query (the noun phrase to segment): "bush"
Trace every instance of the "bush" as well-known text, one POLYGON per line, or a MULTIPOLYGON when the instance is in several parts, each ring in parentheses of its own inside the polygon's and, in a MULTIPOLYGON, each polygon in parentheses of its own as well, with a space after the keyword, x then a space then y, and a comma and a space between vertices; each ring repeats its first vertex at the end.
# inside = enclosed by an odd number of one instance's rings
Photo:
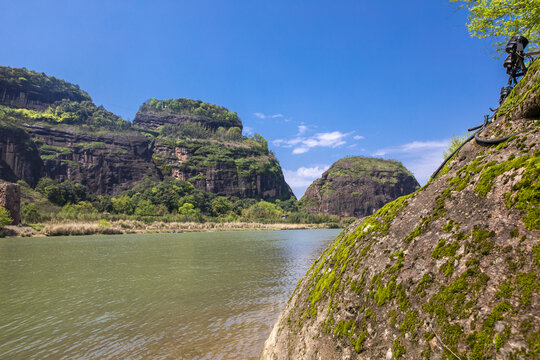
POLYGON ((24 223, 36 223, 40 222, 41 218, 41 217, 35 205, 31 203, 27 203, 29 204, 24 204, 22 208, 22 219, 24 223))
POLYGON ((0 207, 0 229, 7 225, 9 225, 12 223, 12 219, 8 210, 3 207, 0 207))

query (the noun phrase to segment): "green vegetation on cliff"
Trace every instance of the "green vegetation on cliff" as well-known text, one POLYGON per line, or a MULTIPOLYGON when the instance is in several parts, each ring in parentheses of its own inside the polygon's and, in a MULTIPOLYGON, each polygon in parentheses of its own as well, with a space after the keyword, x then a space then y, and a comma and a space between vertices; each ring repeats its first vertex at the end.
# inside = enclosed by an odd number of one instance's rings
POLYGON ((148 112, 153 113, 168 113, 177 115, 194 116, 207 119, 211 119, 220 124, 219 126, 228 127, 242 127, 241 122, 236 112, 230 112, 227 108, 198 100, 194 100, 185 98, 179 99, 158 100, 153 98, 143 104, 139 110, 142 113, 148 112))
POLYGON ((0 66, 0 88, 4 88, 6 91, 14 91, 26 93, 32 92, 37 93, 45 100, 52 102, 64 99, 69 99, 75 101, 90 101, 92 100, 89 94, 81 90, 78 86, 57 78, 23 68, 16 68, 0 66))

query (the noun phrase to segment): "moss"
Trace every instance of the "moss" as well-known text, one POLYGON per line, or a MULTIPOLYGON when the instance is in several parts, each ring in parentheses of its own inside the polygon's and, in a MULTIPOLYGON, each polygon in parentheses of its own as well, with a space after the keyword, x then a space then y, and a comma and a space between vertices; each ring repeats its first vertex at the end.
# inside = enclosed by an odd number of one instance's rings
POLYGON ((430 287, 434 280, 435 279, 433 273, 429 272, 429 273, 424 274, 414 291, 414 294, 420 294, 423 298, 426 294, 425 290, 430 287))
POLYGON ((446 225, 445 224, 442 228, 443 231, 447 232, 451 232, 454 226, 454 222, 453 220, 449 220, 446 225))
POLYGON ((540 230, 540 181, 537 180, 540 178, 540 152, 537 151, 523 166, 525 169, 520 181, 512 187, 512 192, 505 194, 506 204, 508 208, 514 207, 517 209, 521 210, 524 215, 522 219, 528 230, 540 230))
POLYGON ((428 343, 430 342, 426 342, 425 347, 421 354, 423 358, 423 359, 430 360, 431 358, 431 353, 432 353, 430 344, 428 343))
POLYGON ((540 291, 540 283, 536 279, 537 275, 534 273, 521 273, 516 276, 516 286, 519 292, 520 298, 520 306, 526 306, 531 305, 531 295, 540 291))
POLYGON ((540 239, 537 244, 533 246, 532 253, 533 251, 533 258, 534 264, 538 267, 540 267, 540 239))
POLYGON ((418 311, 415 311, 407 310, 404 321, 403 322, 399 327, 399 331, 403 332, 404 333, 410 333, 413 340, 414 339, 415 339, 417 335, 417 330, 419 323, 420 325, 419 315, 418 311))
POLYGON ((519 231, 517 227, 515 227, 515 228, 511 230, 510 235, 513 239, 514 238, 519 236, 519 231))
POLYGON ((427 226, 431 221, 431 217, 422 217, 422 218, 419 225, 405 238, 405 242, 410 243, 413 239, 417 237, 421 234, 426 230, 427 226))
POLYGON ((388 314, 390 321, 391 328, 392 327, 394 327, 396 323, 397 315, 395 310, 393 308, 388 314))
POLYGON ((393 355, 394 359, 401 359, 406 353, 406 349, 402 343, 398 340, 400 339, 395 339, 394 342, 393 351, 393 355))
POLYGON ((456 259, 455 257, 451 257, 446 263, 441 266, 439 270, 442 273, 447 277, 452 276, 454 271, 454 266, 456 259))
POLYGON ((485 156, 481 156, 473 160, 469 165, 465 166, 458 170, 456 176, 448 180, 449 184, 457 191, 461 191, 469 184, 472 177, 473 176, 479 173, 483 170, 486 165, 483 162, 485 156))
POLYGON ((496 234, 492 231, 488 231, 479 227, 475 226, 472 232, 472 237, 471 242, 467 243, 466 250, 473 253, 477 255, 487 255, 491 252, 495 245, 493 241, 489 240, 491 238, 496 234))
POLYGON ((432 253, 432 257, 436 259, 440 259, 446 257, 450 257, 454 256, 457 250, 459 249, 460 245, 457 243, 453 243, 446 245, 446 240, 442 239, 438 243, 432 253))
POLYGON ((534 161, 528 155, 523 157, 515 158, 511 160, 508 160, 500 164, 495 165, 490 162, 483 169, 480 175, 479 180, 474 190, 481 196, 486 196, 490 192, 493 185, 494 179, 504 173, 524 167, 529 167, 529 162, 534 161))
POLYGON ((368 336, 368 335, 367 331, 362 331, 358 336, 356 342, 354 342, 355 351, 358 353, 360 353, 363 349, 363 345, 368 336))
POLYGON ((392 254, 390 258, 392 259, 395 257, 397 257, 396 263, 387 271, 390 273, 396 272, 403 267, 404 255, 404 251, 402 250, 393 254, 392 254))
POLYGON ((509 298, 511 297, 513 293, 513 289, 512 285, 508 282, 503 282, 505 283, 500 284, 498 288, 498 290, 495 294, 495 297, 498 298, 504 297, 505 298, 509 298))

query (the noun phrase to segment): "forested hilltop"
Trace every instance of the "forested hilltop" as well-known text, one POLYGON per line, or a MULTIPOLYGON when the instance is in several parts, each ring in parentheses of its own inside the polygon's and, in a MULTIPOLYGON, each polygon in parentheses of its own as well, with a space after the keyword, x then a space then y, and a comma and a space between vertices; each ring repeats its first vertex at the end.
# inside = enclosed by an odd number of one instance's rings
POLYGON ((242 123, 237 114, 223 107, 191 99, 148 100, 140 107, 133 124, 93 103, 90 96, 75 85, 34 71, 0 66, 0 179, 21 183, 23 190, 23 222, 32 223, 54 219, 104 220, 133 219, 144 221, 203 221, 207 219, 238 220, 268 222, 339 222, 339 217, 309 215, 302 212, 290 188, 285 182, 279 162, 268 149, 267 142, 261 135, 242 136, 242 123))

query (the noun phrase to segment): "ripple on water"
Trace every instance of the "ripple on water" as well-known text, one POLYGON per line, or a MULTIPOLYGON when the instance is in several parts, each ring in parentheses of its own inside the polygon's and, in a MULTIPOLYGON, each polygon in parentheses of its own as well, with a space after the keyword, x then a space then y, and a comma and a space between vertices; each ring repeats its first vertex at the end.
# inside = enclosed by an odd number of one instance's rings
POLYGON ((297 283, 310 265, 337 234, 335 230, 309 230, 305 231, 272 231, 225 233, 169 234, 75 237, 36 239, 0 239, 0 329, 0 358, 19 359, 37 358, 170 359, 256 359, 273 324, 297 283))

